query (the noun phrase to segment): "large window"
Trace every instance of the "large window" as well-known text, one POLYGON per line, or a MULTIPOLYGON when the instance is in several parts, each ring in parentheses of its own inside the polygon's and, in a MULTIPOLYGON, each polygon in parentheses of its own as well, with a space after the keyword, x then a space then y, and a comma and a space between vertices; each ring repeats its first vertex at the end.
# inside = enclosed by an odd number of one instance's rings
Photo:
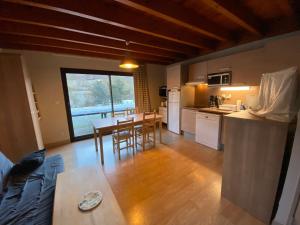
POLYGON ((124 111, 129 108, 134 108, 135 104, 134 95, 134 84, 132 74, 101 71, 78 70, 74 69, 62 69, 62 77, 65 95, 66 105, 70 131, 71 140, 77 140, 90 137, 93 132, 92 127, 92 121, 98 118, 102 118, 111 117, 113 112, 117 112, 124 111))

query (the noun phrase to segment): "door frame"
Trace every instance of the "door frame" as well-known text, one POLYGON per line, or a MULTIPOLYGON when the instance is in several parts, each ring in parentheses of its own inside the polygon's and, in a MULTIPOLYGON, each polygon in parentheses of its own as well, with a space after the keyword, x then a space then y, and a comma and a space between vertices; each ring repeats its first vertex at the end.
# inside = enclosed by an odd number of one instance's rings
POLYGON ((85 135, 79 137, 75 137, 74 134, 74 127, 73 127, 71 111, 68 89, 66 74, 69 73, 73 73, 84 74, 93 75, 97 74, 102 75, 108 75, 109 77, 110 93, 111 97, 112 111, 114 110, 113 107, 113 100, 111 82, 111 76, 133 76, 133 73, 128 72, 114 71, 95 70, 87 69, 66 68, 60 68, 61 73, 61 77, 63 89, 65 106, 67 117, 69 132, 70 141, 73 142, 91 138, 93 137, 93 134, 85 135))

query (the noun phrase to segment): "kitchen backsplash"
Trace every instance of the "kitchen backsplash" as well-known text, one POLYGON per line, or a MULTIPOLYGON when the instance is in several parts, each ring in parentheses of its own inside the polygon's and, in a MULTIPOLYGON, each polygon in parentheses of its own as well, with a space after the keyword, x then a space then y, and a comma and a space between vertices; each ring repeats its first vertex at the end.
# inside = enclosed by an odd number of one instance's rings
POLYGON ((222 91, 221 92, 220 87, 209 87, 206 85, 198 85, 197 87, 196 85, 195 96, 195 105, 198 106, 208 106, 209 96, 212 95, 217 95, 221 96, 224 95, 228 96, 231 95, 230 99, 227 99, 223 102, 226 104, 236 104, 237 99, 238 100, 242 100, 242 104, 246 104, 248 106, 255 105, 257 100, 257 98, 259 91, 259 86, 250 86, 250 89, 247 91, 222 91))

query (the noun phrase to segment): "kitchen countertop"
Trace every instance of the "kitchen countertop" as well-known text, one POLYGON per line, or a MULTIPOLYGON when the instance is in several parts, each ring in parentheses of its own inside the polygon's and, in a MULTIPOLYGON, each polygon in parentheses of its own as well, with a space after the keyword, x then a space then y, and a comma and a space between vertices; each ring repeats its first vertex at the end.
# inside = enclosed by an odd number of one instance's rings
POLYGON ((221 114, 221 115, 225 114, 229 114, 233 113, 233 111, 227 110, 222 110, 217 108, 203 107, 196 107, 193 106, 189 107, 183 107, 183 108, 197 111, 202 112, 212 113, 217 114, 221 114))
POLYGON ((249 120, 256 121, 267 122, 280 123, 284 124, 288 122, 283 122, 267 119, 262 117, 256 116, 250 113, 246 110, 242 110, 244 111, 236 112, 232 113, 228 115, 225 116, 227 117, 237 119, 249 120))
POLYGON ((220 115, 226 114, 230 114, 234 112, 230 110, 224 110, 216 108, 210 108, 206 107, 208 108, 199 108, 198 111, 200 112, 204 112, 218 114, 222 114, 220 115))

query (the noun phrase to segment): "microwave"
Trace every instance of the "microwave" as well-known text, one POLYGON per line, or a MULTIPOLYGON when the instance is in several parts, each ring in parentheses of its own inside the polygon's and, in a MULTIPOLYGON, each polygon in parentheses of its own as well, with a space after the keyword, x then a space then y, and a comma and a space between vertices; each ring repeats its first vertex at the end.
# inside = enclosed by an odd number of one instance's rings
POLYGON ((209 74, 207 76, 207 80, 208 86, 217 86, 230 85, 231 83, 232 77, 232 73, 230 72, 223 72, 219 73, 215 73, 209 74))
POLYGON ((167 97, 167 86, 161 86, 159 89, 159 96, 162 97, 167 97))

